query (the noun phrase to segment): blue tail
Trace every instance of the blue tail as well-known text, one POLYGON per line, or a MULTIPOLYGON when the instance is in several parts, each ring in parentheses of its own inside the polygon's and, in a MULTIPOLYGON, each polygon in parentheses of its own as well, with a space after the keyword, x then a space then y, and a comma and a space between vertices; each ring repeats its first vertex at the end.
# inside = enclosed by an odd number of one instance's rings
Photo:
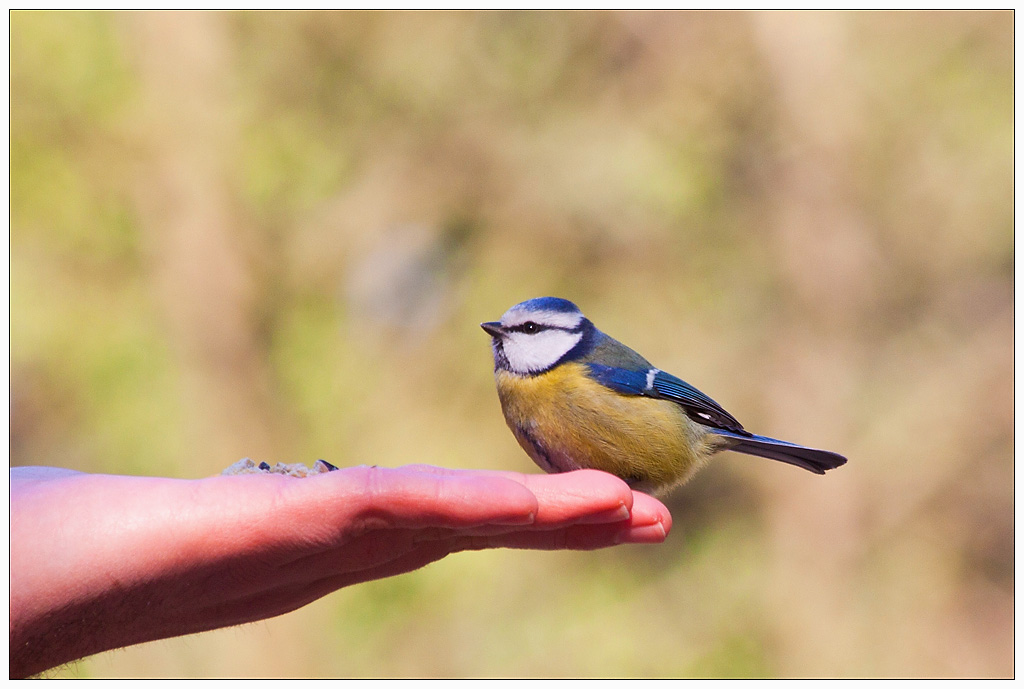
POLYGON ((763 457, 797 466, 817 474, 823 474, 828 470, 841 466, 847 462, 846 458, 834 452, 810 448, 764 436, 748 435, 722 429, 712 429, 715 434, 737 441, 727 448, 733 451, 763 457))

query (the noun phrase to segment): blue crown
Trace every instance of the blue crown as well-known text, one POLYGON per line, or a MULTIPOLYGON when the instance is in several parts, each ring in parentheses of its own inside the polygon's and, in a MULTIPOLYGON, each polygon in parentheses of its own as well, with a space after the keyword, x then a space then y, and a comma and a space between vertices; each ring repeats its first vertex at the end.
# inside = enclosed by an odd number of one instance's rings
POLYGON ((573 303, 565 299, 554 297, 541 297, 522 302, 519 306, 525 310, 537 312, 542 311, 574 313, 579 313, 580 309, 573 303))

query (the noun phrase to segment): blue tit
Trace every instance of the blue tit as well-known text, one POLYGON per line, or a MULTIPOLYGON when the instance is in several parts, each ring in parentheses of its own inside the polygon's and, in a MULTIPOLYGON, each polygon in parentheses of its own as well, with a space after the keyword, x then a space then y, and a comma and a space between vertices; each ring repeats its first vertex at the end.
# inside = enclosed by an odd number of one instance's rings
POLYGON ((652 366, 644 357, 597 329, 572 302, 552 296, 528 300, 510 308, 499 321, 480 324, 492 338, 496 384, 505 420, 521 446, 540 467, 551 474, 590 467, 618 475, 636 490, 658 495, 687 480, 717 452, 727 449, 789 463, 820 475, 847 462, 841 455, 750 433, 714 400, 680 379, 652 366))

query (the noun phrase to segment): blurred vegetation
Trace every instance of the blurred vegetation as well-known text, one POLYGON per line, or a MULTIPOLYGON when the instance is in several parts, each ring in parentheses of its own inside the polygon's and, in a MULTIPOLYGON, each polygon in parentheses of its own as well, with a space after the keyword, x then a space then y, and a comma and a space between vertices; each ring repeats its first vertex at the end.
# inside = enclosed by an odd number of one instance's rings
POLYGON ((584 553, 488 552, 456 555, 418 572, 341 591, 297 612, 263 623, 102 654, 54 673, 60 676, 1013 676, 1013 13, 53 13, 13 12, 10 19, 11 462, 191 478, 215 474, 244 455, 264 461, 443 465, 537 471, 504 426, 493 387, 488 339, 477 327, 522 299, 548 294, 572 298, 605 330, 712 395, 754 431, 843 452, 851 463, 824 478, 729 452, 671 497, 675 528, 666 545, 584 553))

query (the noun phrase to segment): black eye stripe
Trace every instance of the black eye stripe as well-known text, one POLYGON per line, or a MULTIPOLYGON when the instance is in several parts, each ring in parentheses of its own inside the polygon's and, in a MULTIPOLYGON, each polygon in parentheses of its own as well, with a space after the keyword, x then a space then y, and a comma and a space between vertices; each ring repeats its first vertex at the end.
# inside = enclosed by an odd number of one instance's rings
POLYGON ((521 332, 530 334, 549 329, 549 326, 545 326, 532 321, 528 321, 517 325, 508 327, 507 330, 514 332, 521 332))
POLYGON ((526 321, 526 322, 513 326, 506 327, 506 330, 512 332, 520 332, 530 334, 534 334, 542 331, 551 330, 559 330, 571 333, 580 332, 581 327, 570 328, 559 326, 541 324, 533 321, 526 321))

